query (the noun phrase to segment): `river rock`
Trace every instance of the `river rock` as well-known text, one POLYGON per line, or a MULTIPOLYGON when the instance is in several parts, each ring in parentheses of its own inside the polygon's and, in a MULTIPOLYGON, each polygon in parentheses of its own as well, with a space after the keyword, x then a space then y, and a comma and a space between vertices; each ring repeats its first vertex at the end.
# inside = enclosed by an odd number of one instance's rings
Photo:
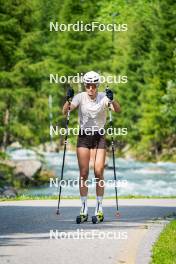
POLYGON ((52 142, 52 144, 49 142, 48 142, 44 144, 39 144, 41 145, 37 146, 37 148, 32 148, 38 152, 59 152, 60 144, 55 142, 52 142))
POLYGON ((23 176, 29 178, 31 180, 33 180, 33 176, 39 171, 40 171, 42 167, 42 163, 40 161, 36 160, 23 160, 25 161, 20 161, 16 162, 16 166, 15 171, 14 170, 16 176, 23 176))
POLYGON ((4 197, 10 198, 15 197, 16 197, 17 193, 16 189, 12 187, 8 186, 5 186, 3 190, 2 192, 1 190, 1 196, 4 197))
POLYGON ((5 165, 11 168, 15 168, 16 165, 14 161, 12 160, 0 160, 0 164, 5 165))
POLYGON ((0 194, 2 194, 4 190, 4 189, 0 187, 0 194))
POLYGON ((22 147, 22 145, 18 142, 14 142, 10 145, 9 146, 10 148, 17 149, 21 149, 22 147))

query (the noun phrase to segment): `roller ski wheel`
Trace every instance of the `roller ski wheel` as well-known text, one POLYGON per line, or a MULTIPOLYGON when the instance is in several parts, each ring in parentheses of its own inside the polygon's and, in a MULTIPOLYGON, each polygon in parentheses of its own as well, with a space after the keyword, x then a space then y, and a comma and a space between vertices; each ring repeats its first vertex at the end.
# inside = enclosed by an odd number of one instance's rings
POLYGON ((87 215, 81 214, 78 216, 77 215, 76 222, 78 224, 80 224, 87 221, 88 219, 88 213, 87 215))
POLYGON ((97 215, 93 216, 92 217, 92 223, 94 224, 98 223, 103 222, 104 218, 103 212, 99 212, 97 215))

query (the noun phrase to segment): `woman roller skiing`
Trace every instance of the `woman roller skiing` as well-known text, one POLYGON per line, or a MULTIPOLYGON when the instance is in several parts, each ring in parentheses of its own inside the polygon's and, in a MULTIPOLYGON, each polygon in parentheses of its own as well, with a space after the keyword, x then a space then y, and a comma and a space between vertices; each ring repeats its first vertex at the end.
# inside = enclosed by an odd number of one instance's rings
POLYGON ((104 167, 106 155, 106 143, 105 136, 100 130, 104 128, 106 121, 106 112, 109 102, 112 111, 116 112, 120 112, 120 104, 113 99, 113 92, 109 89, 106 90, 106 92, 98 92, 98 87, 100 83, 100 78, 99 74, 93 71, 90 71, 85 74, 83 78, 84 85, 86 90, 74 96, 74 93, 72 89, 69 89, 67 93, 67 101, 63 107, 63 113, 66 115, 69 107, 69 100, 72 99, 70 107, 70 112, 79 107, 79 128, 80 126, 79 134, 77 140, 77 155, 80 173, 80 182, 79 186, 80 190, 80 196, 82 204, 79 217, 77 216, 76 222, 81 223, 88 220, 88 209, 87 202, 88 188, 86 182, 88 178, 90 157, 92 157, 94 161, 94 172, 96 180, 96 203, 95 214, 92 218, 92 223, 102 222, 104 218, 102 203, 104 192, 104 187, 98 183, 104 179, 104 167))

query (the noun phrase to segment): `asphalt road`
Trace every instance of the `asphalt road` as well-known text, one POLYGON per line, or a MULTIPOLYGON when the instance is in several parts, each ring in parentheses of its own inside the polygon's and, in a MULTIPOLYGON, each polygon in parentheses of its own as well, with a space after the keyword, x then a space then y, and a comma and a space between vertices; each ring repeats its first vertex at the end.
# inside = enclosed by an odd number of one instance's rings
POLYGON ((91 217, 94 211, 95 201, 91 200, 88 202, 89 208, 89 222, 77 226, 75 221, 80 209, 80 200, 61 200, 61 213, 58 217, 56 213, 57 200, 27 201, 0 202, 0 264, 36 264, 40 263, 45 264, 101 264, 116 264, 120 263, 137 264, 149 264, 151 254, 150 252, 152 245, 168 220, 162 218, 176 212, 176 199, 130 199, 128 200, 120 200, 119 203, 121 216, 118 220, 115 215, 115 202, 112 200, 104 200, 104 207, 105 219, 103 223, 95 225, 91 223, 91 217))

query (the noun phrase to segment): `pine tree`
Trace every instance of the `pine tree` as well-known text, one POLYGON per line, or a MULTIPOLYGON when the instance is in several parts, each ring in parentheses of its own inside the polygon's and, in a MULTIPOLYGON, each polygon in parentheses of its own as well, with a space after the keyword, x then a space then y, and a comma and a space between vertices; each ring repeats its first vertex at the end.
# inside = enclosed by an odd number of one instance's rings
POLYGON ((0 130, 1 136, 1 140, 0 144, 4 149, 8 143, 21 133, 21 134, 25 132, 28 137, 30 133, 28 128, 24 131, 19 132, 21 124, 18 118, 18 113, 22 111, 24 105, 21 103, 22 95, 25 89, 23 85, 24 83, 20 76, 19 71, 17 66, 19 62, 19 58, 24 56, 23 52, 19 48, 20 44, 24 37, 26 32, 30 32, 31 24, 31 19, 33 10, 33 6, 31 3, 30 5, 24 1, 6 1, 5 3, 1 1, 0 6, 1 22, 0 26, 1 38, 1 47, 0 82, 0 95, 1 101, 0 110, 1 114, 0 119, 1 128, 0 130))
POLYGON ((153 24, 151 24, 152 35, 152 39, 149 56, 148 60, 146 61, 145 88, 144 92, 141 98, 142 100, 141 111, 142 109, 142 117, 139 123, 139 128, 142 135, 140 145, 140 149, 148 151, 148 156, 155 157, 162 153, 163 145, 164 141, 175 132, 171 128, 174 120, 172 114, 170 121, 168 118, 168 114, 164 113, 163 110, 165 107, 166 99, 170 98, 171 92, 170 91, 172 87, 168 88, 168 83, 174 80, 174 26, 175 17, 174 15, 172 1, 157 1, 153 6, 153 24), (170 135, 171 129, 172 133, 170 135))

